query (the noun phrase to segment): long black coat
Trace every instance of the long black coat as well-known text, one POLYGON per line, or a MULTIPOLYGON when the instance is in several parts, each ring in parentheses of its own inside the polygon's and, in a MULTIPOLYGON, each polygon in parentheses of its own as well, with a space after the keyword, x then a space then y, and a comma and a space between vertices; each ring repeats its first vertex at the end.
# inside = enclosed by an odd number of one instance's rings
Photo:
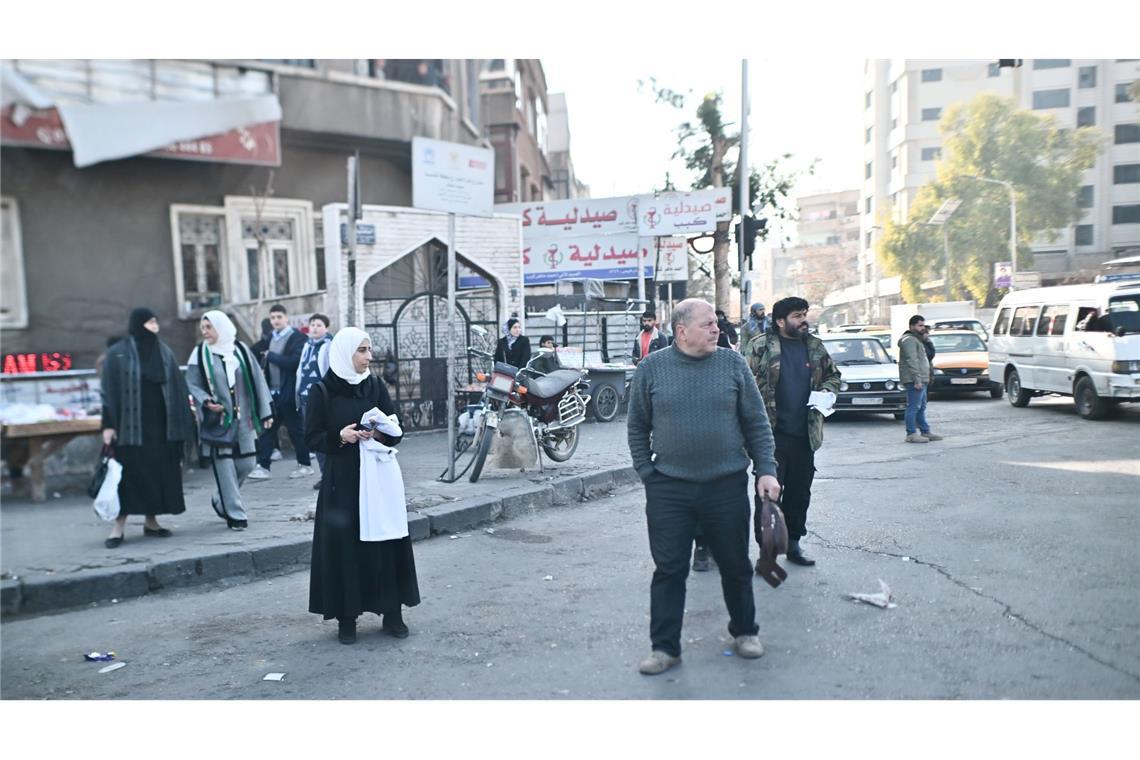
MULTIPOLYGON (((305 439, 310 451, 327 454, 326 466, 317 503, 310 575, 309 611, 330 618, 354 618, 363 612, 382 613, 399 611, 401 605, 414 606, 420 602, 411 537, 378 542, 360 542, 359 505, 360 456, 357 444, 341 445, 340 431, 351 423, 358 423, 364 413, 374 406, 387 414, 395 413, 395 408, 382 381, 370 376, 354 387, 330 371, 310 390, 305 439)), ((395 445, 399 439, 382 439, 384 443, 395 445)))
POLYGON ((525 366, 532 356, 532 352, 528 338, 520 334, 512 347, 508 348, 508 340, 506 336, 499 340, 495 351, 494 360, 498 362, 503 362, 521 368, 525 366))

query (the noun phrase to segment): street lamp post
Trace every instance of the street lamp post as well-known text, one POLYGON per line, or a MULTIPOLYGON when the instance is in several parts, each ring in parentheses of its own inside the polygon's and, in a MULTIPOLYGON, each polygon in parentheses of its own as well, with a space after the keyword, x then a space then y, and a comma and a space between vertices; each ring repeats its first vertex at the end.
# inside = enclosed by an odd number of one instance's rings
POLYGON ((1016 227, 1016 200, 1013 186, 1011 182, 970 175, 961 175, 969 178, 984 182, 1002 185, 1008 190, 1010 197, 1010 248, 1011 270, 1012 275, 1011 280, 1010 290, 1014 289, 1013 281, 1016 277, 1018 271, 1017 260, 1016 227))
POLYGON ((961 200, 957 198, 950 198, 945 201, 926 224, 932 226, 941 226, 943 231, 945 265, 944 286, 945 296, 947 301, 951 300, 951 261, 948 243, 948 227, 947 223, 952 215, 961 204, 961 200))

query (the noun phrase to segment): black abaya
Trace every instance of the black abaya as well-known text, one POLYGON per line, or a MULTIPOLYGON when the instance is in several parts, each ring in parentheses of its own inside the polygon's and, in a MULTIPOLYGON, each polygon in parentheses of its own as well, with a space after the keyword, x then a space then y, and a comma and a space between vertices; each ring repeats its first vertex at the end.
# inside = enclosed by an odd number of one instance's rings
POLYGON ((364 413, 374 406, 386 414, 395 413, 395 408, 382 382, 372 376, 352 386, 330 371, 322 379, 323 388, 314 385, 309 397, 305 440, 310 450, 327 454, 327 464, 317 502, 311 564, 309 611, 325 618, 355 618, 363 612, 398 613, 401 606, 416 606, 420 600, 411 537, 377 542, 360 541, 359 504, 360 459, 358 444, 340 445, 340 431, 351 423, 358 423, 364 413))
POLYGON ((115 445, 115 458, 124 466, 119 487, 120 515, 146 515, 179 514, 185 511, 182 482, 181 458, 183 445, 181 441, 171 442, 167 440, 167 414, 162 385, 143 378, 141 382, 141 404, 142 446, 115 445))

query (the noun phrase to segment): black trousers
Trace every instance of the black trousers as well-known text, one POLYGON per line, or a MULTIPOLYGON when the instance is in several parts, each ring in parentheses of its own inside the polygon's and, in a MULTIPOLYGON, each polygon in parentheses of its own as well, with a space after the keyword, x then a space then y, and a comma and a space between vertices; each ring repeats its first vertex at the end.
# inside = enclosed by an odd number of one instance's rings
MULTIPOLYGON (((807 437, 788 436, 777 431, 775 435, 776 456, 779 481, 783 490, 781 508, 784 514, 790 540, 797 540, 806 535, 806 516, 810 504, 811 488, 815 473, 814 452, 807 437)), ((759 522, 760 510, 756 509, 754 530, 759 543, 760 529, 759 522)))
POLYGON ((296 454, 298 465, 307 466, 311 464, 310 454, 305 443, 302 414, 295 408, 292 399, 285 403, 280 402, 274 393, 274 415, 272 427, 261 434, 257 442, 257 463, 267 471, 271 466, 271 456, 274 449, 279 447, 278 431, 283 425, 287 429, 296 454))
POLYGON ((672 656, 680 656, 686 585, 696 528, 700 524, 707 544, 719 569, 723 594, 729 615, 728 631, 733 636, 756 634, 758 630, 752 584, 752 569, 748 555, 750 506, 747 471, 742 471, 711 482, 700 483, 671 478, 655 471, 646 482, 646 512, 650 549, 656 567, 651 584, 651 613, 650 632, 652 649, 663 651, 672 656))

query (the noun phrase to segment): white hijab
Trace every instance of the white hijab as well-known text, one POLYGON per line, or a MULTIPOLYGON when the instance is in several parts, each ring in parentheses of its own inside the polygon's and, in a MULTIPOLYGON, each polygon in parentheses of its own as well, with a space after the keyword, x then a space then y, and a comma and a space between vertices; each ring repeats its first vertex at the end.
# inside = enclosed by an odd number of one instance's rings
POLYGON ((365 331, 356 327, 345 327, 338 331, 329 347, 329 364, 333 373, 351 385, 357 385, 371 375, 370 371, 366 368, 364 372, 356 372, 352 359, 354 354, 361 344, 366 341, 370 343, 370 337, 365 331))
MULTIPOLYGON (((219 310, 209 310, 202 317, 209 321, 218 335, 218 340, 212 345, 206 343, 206 348, 213 354, 225 360, 225 365, 228 383, 231 388, 235 385, 238 366, 238 361, 235 344, 237 333, 236 327, 227 315, 219 310)), ((198 364, 197 350, 193 350, 187 364, 198 364)))

